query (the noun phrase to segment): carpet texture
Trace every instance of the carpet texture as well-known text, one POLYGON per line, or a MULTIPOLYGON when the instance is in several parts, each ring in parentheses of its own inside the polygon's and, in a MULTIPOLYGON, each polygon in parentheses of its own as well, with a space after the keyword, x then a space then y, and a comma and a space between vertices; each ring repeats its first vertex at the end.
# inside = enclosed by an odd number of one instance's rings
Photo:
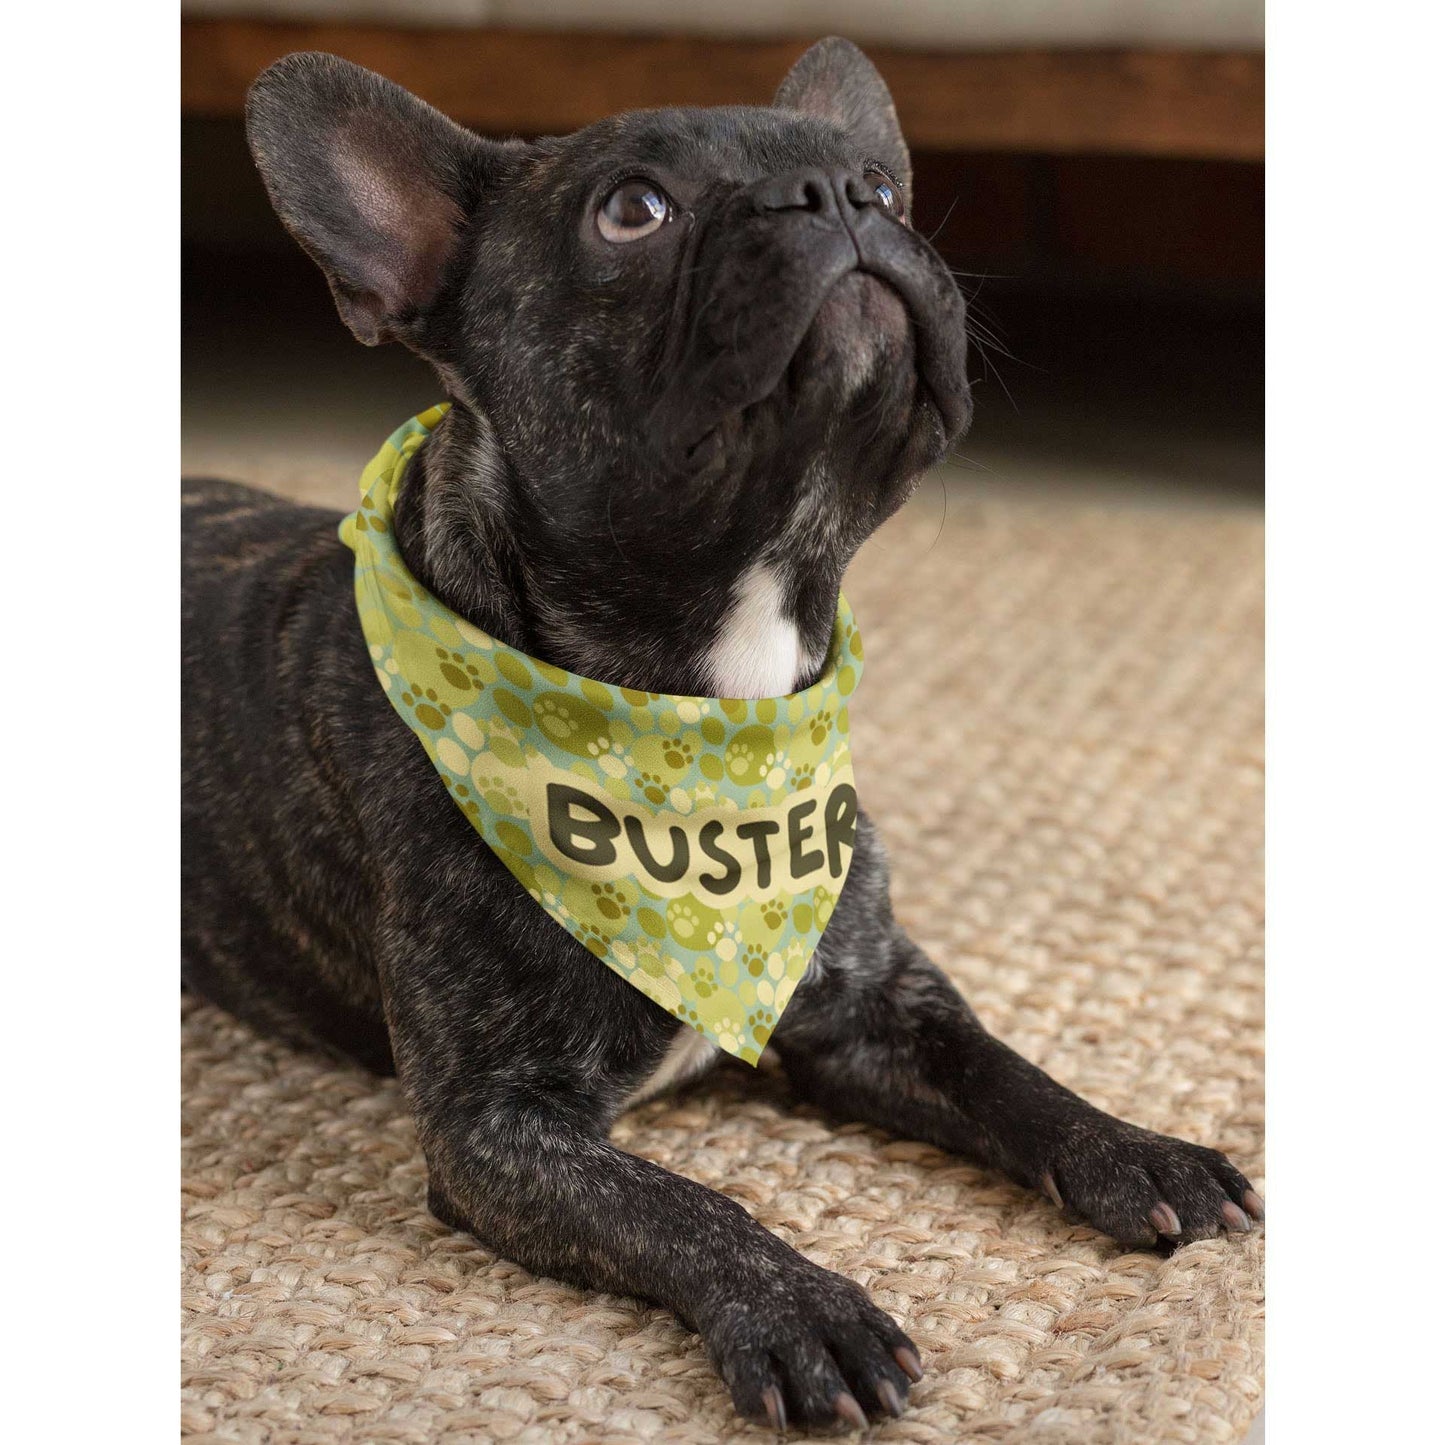
MULTIPOLYGON (((1223 1148, 1263 1191, 1261 522, 1247 511, 1097 510, 1067 502, 951 499, 946 523, 932 494, 892 521, 855 562, 846 587, 868 641, 869 670, 853 712, 859 790, 891 847, 897 913, 997 1033, 1097 1104, 1141 1124, 1223 1148)), ((399 1087, 262 1040, 209 1006, 188 1002, 183 1011, 183 1432, 196 1442, 693 1442, 767 1439, 767 1431, 737 1421, 698 1340, 660 1309, 535 1278, 426 1214, 424 1168, 399 1087)), ((906 1415, 871 1431, 881 1441, 1161 1442, 1239 1440, 1262 1402, 1262 1236, 1194 1243, 1167 1259, 1123 1250, 1025 1191, 929 1148, 794 1108, 777 1074, 733 1065, 623 1118, 614 1137, 623 1147, 727 1193, 811 1258, 863 1284, 917 1341, 927 1372, 906 1415)), ((349 475, 327 494, 349 505, 349 475)))

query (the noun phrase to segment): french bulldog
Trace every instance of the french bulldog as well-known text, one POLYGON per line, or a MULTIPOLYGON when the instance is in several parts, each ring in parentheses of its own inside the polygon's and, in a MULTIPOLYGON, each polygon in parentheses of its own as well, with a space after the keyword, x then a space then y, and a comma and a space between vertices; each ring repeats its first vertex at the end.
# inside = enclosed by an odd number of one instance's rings
MULTIPOLYGON (((452 408, 407 469, 395 512, 397 541, 411 573, 456 613, 511 646, 585 677, 656 693, 774 697, 808 686, 822 668, 847 562, 970 423, 965 303, 942 260, 911 224, 911 162, 886 86, 852 43, 828 38, 805 52, 768 106, 638 111, 536 142, 482 140, 383 78, 327 54, 293 54, 262 73, 248 96, 248 141, 278 215, 326 276, 343 320, 364 344, 397 340, 431 362, 452 408)), ((922 1363, 910 1339, 855 1283, 808 1262, 724 1196, 613 1147, 609 1127, 631 1104, 705 1070, 717 1052, 550 923, 470 826, 377 683, 353 601, 353 556, 337 538, 338 515, 223 482, 195 481, 183 490, 183 976, 186 986, 265 1032, 399 1074, 417 1123, 434 1215, 536 1273, 664 1303, 701 1336, 739 1411, 777 1426, 854 1425, 901 1411, 922 1363)), ((851 867, 825 934, 769 1045, 801 1100, 988 1164, 1130 1246, 1169 1246, 1251 1226, 1263 1203, 1222 1154, 1108 1117, 996 1040, 892 916, 883 847, 860 812, 851 867)))

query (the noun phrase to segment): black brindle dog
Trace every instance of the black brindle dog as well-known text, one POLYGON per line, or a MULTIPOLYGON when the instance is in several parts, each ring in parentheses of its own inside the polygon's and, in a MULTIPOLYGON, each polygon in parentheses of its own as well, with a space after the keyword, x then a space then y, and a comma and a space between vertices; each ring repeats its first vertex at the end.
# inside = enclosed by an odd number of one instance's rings
MULTIPOLYGON (((343 319, 363 343, 400 340, 433 364, 453 408, 407 472, 397 511, 398 541, 411 571, 447 606, 510 645, 588 678, 678 695, 775 696, 809 684, 823 664, 844 566, 969 422, 964 303, 940 258, 909 225, 910 160, 882 78, 851 43, 829 39, 805 53, 769 107, 637 112, 533 144, 481 140, 380 77, 324 54, 289 56, 258 79, 247 106, 251 148, 280 217, 326 274, 343 319)), ((184 492, 184 980, 259 1029, 399 1073, 414 1111, 435 1215, 538 1273, 663 1302, 700 1333, 742 1413, 813 1425, 900 1410, 921 1364, 906 1335, 854 1283, 804 1260, 725 1197, 612 1147, 608 1128, 628 1104, 703 1068, 715 1052, 544 917, 472 829, 377 683, 353 603, 353 556, 337 539, 338 516, 225 483, 193 483, 184 492)), ((993 1038, 892 917, 882 845, 860 815, 853 866, 815 958, 770 1043, 798 1094, 840 1118, 868 1121, 993 1166, 1132 1246, 1248 1230, 1262 1203, 1221 1154, 1107 1117, 993 1038)))

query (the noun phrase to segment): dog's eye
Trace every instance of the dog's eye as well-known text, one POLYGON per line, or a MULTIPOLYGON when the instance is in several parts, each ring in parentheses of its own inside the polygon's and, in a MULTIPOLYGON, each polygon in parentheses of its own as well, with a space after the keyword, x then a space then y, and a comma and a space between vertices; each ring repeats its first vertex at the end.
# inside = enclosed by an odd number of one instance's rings
POLYGON ((877 169, 870 169, 865 174, 865 181, 872 186, 878 201, 888 212, 901 220, 905 218, 902 195, 894 181, 885 173, 877 169))
POLYGON ((665 192, 654 183, 642 178, 632 178, 621 183, 610 193, 598 212, 597 223, 600 234, 609 242, 624 243, 640 239, 658 230, 672 216, 672 205, 665 192))

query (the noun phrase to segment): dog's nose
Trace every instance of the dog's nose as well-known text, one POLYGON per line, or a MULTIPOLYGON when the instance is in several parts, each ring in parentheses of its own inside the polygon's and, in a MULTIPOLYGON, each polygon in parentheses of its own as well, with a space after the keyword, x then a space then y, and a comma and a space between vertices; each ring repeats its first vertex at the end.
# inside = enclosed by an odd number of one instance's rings
POLYGON ((759 213, 797 210, 845 219, 850 211, 863 209, 875 200, 874 194, 862 177, 852 172, 809 167, 766 179, 756 186, 753 193, 754 204, 759 213))

